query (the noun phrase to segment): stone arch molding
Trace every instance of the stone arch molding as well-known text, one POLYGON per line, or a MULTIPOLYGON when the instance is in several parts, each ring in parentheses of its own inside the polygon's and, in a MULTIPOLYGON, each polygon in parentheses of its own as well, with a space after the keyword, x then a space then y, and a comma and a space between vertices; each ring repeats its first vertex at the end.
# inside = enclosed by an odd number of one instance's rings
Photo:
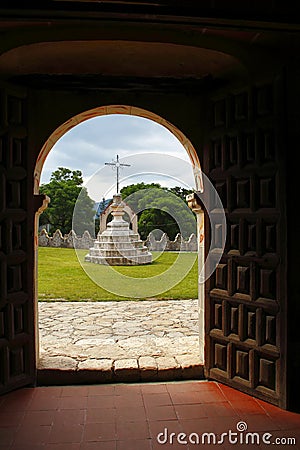
POLYGON ((154 113, 137 107, 122 105, 110 105, 95 108, 79 114, 71 118, 56 129, 50 136, 43 146, 38 156, 36 163, 34 175, 34 194, 37 195, 39 194, 40 179, 43 166, 49 153, 58 140, 67 132, 77 125, 89 119, 101 116, 115 114, 121 114, 142 117, 153 121, 167 128, 180 142, 188 153, 192 165, 195 181, 196 191, 203 191, 203 186, 202 173, 199 159, 196 151, 189 139, 176 127, 165 119, 154 113))

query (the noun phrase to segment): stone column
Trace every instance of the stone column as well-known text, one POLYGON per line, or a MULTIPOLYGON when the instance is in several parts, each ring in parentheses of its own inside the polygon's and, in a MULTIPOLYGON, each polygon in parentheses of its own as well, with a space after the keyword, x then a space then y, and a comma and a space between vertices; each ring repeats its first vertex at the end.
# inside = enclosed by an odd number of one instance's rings
POLYGON ((205 300, 205 285, 204 266, 205 260, 204 237, 204 211, 201 206, 198 202, 197 196, 193 193, 194 194, 189 194, 186 198, 189 208, 196 214, 197 220, 197 233, 198 255, 198 294, 199 328, 199 348, 200 360, 203 364, 204 360, 205 328, 205 318, 204 314, 205 300))

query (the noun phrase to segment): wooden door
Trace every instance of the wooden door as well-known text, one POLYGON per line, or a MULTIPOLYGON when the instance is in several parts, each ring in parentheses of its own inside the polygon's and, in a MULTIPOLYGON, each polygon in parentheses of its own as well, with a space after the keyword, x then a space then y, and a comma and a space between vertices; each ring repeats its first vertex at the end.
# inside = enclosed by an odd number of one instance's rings
MULTIPOLYGON (((215 272, 206 283, 206 375, 245 392, 280 406, 286 407, 286 278, 285 256, 286 248, 284 158, 284 110, 281 98, 282 84, 279 78, 274 80, 228 93, 222 93, 210 100, 209 133, 204 158, 204 170, 215 186, 224 205, 227 221, 227 238, 225 252, 215 272)), ((213 201, 209 213, 214 214, 213 201)), ((218 235, 212 230, 211 236, 218 235)))
POLYGON ((0 393, 6 392, 10 390, 33 382, 35 378, 35 358, 33 288, 33 264, 32 260, 33 246, 33 213, 29 195, 30 183, 28 175, 27 116, 27 107, 26 92, 22 89, 0 84, 0 393))

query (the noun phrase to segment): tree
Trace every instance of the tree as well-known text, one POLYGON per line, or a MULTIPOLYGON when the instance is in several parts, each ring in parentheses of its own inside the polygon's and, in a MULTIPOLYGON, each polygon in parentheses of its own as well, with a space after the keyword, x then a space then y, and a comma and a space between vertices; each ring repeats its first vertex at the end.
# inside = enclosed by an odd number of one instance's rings
POLYGON ((186 201, 186 196, 191 193, 191 191, 180 186, 176 186, 171 188, 166 188, 167 190, 168 191, 172 193, 183 200, 185 203, 186 201))
POLYGON ((138 202, 141 197, 144 194, 140 191, 147 189, 161 188, 161 185, 158 183, 145 184, 143 181, 142 183, 138 183, 129 185, 124 187, 121 189, 122 199, 126 201, 134 211, 138 211, 138 202))
POLYGON ((72 228, 72 221, 74 208, 77 201, 77 214, 76 225, 74 230, 77 234, 81 234, 86 230, 92 231, 94 226, 94 217, 95 213, 93 200, 88 195, 86 188, 82 187, 83 183, 82 174, 80 170, 72 170, 60 167, 52 173, 49 183, 41 185, 40 192, 50 197, 50 202, 48 207, 40 217, 40 224, 43 225, 49 224, 51 233, 58 229, 64 234, 69 233, 72 228))
POLYGON ((122 197, 131 207, 134 211, 138 212, 138 225, 141 238, 145 240, 151 231, 158 229, 165 232, 172 241, 178 232, 185 238, 189 237, 191 233, 196 233, 196 226, 194 214, 188 209, 185 198, 189 191, 181 187, 169 188, 163 188, 160 184, 156 183, 147 184, 143 183, 138 184, 127 186, 121 190, 122 197))

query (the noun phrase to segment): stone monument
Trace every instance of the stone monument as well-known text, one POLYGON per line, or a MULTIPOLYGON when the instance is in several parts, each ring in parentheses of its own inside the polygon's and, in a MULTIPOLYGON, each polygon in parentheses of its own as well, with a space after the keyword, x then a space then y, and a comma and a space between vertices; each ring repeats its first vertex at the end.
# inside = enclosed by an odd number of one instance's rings
POLYGON ((122 200, 121 194, 117 194, 113 196, 112 211, 113 220, 108 223, 105 231, 99 232, 93 247, 89 249, 89 253, 85 256, 85 261, 93 263, 111 265, 133 265, 150 264, 152 261, 152 255, 144 245, 138 233, 134 233, 130 228, 128 222, 123 219, 125 203, 122 200))
POLYGON ((150 264, 152 261, 152 255, 144 245, 138 233, 131 230, 128 222, 123 219, 125 204, 122 200, 121 194, 119 192, 119 169, 125 166, 130 166, 127 164, 120 164, 118 154, 116 161, 112 163, 104 163, 117 169, 117 194, 113 196, 113 202, 111 205, 113 220, 107 224, 106 230, 99 232, 93 247, 89 249, 89 253, 85 256, 85 261, 93 263, 111 265, 133 265, 150 264))

